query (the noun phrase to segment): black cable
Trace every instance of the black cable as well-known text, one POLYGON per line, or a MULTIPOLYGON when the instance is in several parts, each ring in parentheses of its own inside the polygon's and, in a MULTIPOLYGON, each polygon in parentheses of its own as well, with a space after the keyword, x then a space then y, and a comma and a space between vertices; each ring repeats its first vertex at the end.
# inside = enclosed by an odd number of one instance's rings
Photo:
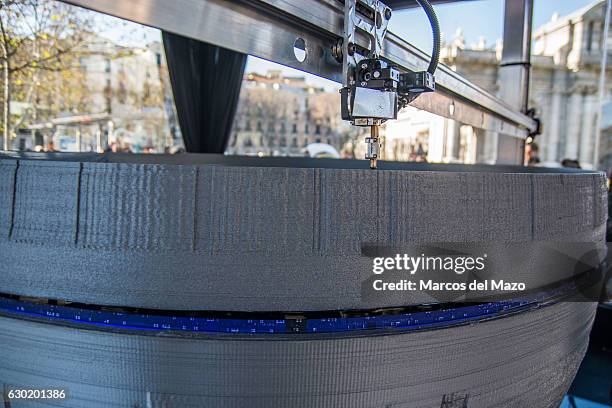
POLYGON ((439 23, 437 16, 432 6, 428 0, 416 0, 416 1, 426 13, 431 25, 433 37, 433 45, 431 61, 427 70, 429 73, 433 75, 437 68, 439 62, 441 43, 441 35, 439 23))

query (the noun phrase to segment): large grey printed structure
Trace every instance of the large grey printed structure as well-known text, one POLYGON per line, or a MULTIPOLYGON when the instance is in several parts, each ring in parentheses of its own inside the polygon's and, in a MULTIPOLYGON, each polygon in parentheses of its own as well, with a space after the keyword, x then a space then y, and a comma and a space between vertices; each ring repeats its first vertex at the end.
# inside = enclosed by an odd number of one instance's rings
MULTIPOLYGON (((362 245, 373 244, 395 248, 425 242, 479 242, 582 241, 604 244, 607 203, 605 177, 597 172, 510 167, 431 165, 381 163, 378 171, 365 170, 363 161, 244 159, 199 155, 145 157, 116 155, 61 155, 0 156, 0 294, 89 304, 174 311, 311 312, 376 309, 430 303, 434 300, 426 293, 363 299, 361 285, 371 274, 371 259, 362 256, 362 245)), ((557 407, 585 352, 596 304, 563 302, 479 323, 432 330, 289 335, 149 334, 97 330, 2 317, 0 323, 0 382, 7 386, 68 388, 69 398, 60 406, 81 407, 448 407, 465 400, 468 407, 557 407)), ((517 276, 527 280, 538 273, 534 270, 517 270, 517 276)), ((43 406, 41 401, 23 406, 43 406)))
MULTIPOLYGON (((591 303, 562 303, 548 308, 469 326, 422 332, 368 336, 297 336, 250 338, 219 335, 203 338, 175 338, 96 332, 0 318, 0 377, 5 384, 67 389, 69 397, 61 406, 78 408, 136 407, 326 407, 435 408, 461 406, 441 403, 445 397, 448 401, 468 399, 467 407, 557 408, 569 386, 585 352, 595 308, 591 303)), ((47 405, 31 403, 32 408, 47 405)))

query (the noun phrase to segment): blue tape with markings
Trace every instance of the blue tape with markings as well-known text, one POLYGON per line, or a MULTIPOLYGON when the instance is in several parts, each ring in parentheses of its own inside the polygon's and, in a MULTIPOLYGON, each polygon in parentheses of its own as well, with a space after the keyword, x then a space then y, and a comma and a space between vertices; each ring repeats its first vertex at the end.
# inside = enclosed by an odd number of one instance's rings
POLYGON ((529 308, 541 306, 543 302, 551 297, 551 292, 544 292, 530 298, 517 299, 440 308, 436 310, 429 310, 390 314, 371 314, 364 312, 362 316, 346 316, 325 317, 323 312, 309 318, 308 313, 295 317, 288 315, 283 318, 265 318, 266 313, 240 313, 234 318, 231 313, 219 313, 215 316, 190 316, 183 312, 156 314, 150 310, 145 313, 120 311, 33 302, 7 296, 0 296, 0 314, 10 317, 42 319, 50 322, 74 324, 97 327, 117 328, 129 330, 194 332, 211 333, 268 333, 325 333, 350 332, 368 330, 415 330, 461 324, 497 317, 529 308))

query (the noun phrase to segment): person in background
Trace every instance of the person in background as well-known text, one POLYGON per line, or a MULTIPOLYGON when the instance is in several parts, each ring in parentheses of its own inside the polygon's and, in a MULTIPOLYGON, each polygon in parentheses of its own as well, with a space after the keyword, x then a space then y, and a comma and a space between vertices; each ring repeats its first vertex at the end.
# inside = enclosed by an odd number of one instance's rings
MULTIPOLYGON (((608 205, 608 215, 606 233, 606 240, 608 243, 612 242, 612 205, 608 205)), ((608 201, 608 203, 612 203, 612 171, 608 171, 607 174, 608 201)), ((610 396, 612 400, 612 386, 610 390, 610 396)), ((612 265, 608 261, 608 266, 612 265)), ((607 254, 610 256, 610 253, 607 254)))
POLYGON ((566 159, 568 158, 561 160, 561 165, 564 167, 568 168, 572 168, 581 169, 581 166, 578 160, 566 159))
POLYGON ((54 146, 54 142, 53 141, 49 141, 45 150, 45 152, 56 152, 56 150, 54 146))
POLYGON ((111 142, 105 150, 106 153, 115 153, 119 152, 119 147, 117 143, 115 142, 111 142))
POLYGON ((524 163, 529 166, 533 166, 540 163, 539 152, 539 148, 536 142, 534 142, 530 137, 530 141, 526 143, 525 148, 525 152, 524 163))

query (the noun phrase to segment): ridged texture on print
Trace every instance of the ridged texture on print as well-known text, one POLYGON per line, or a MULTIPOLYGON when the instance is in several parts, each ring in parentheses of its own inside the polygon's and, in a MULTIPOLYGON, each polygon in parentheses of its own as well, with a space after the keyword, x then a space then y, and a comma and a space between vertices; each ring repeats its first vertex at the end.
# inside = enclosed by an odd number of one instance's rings
POLYGON ((15 407, 44 407, 49 405, 73 408, 149 407, 154 408, 222 407, 241 408, 435 408, 463 407, 476 408, 557 408, 568 388, 585 353, 595 308, 593 303, 560 303, 551 306, 480 323, 443 329, 400 334, 341 336, 328 335, 218 336, 184 337, 136 335, 92 331, 4 318, 0 318, 0 380, 8 388, 66 389, 69 398, 64 401, 15 402, 15 407))
MULTIPOLYGON (((279 166, 275 159, 251 159, 237 164, 226 158, 186 156, 184 165, 177 158, 146 158, 147 162, 127 163, 125 156, 106 156, 106 162, 93 162, 77 156, 75 160, 32 160, 8 157, 0 160, 0 292, 85 303, 173 310, 185 309, 239 311, 303 311, 381 308, 438 301, 425 292, 402 292, 364 298, 361 287, 372 277, 372 260, 362 255, 362 245, 375 245, 394 248, 429 242, 489 242, 528 243, 541 240, 604 243, 607 197, 604 175, 596 172, 563 172, 541 169, 383 164, 378 171, 356 168, 353 161, 294 159, 291 167, 279 166)), ((525 281, 530 288, 546 277, 527 256, 512 274, 516 281, 525 281)))
MULTIPOLYGON (((362 256, 362 245, 373 244, 396 248, 420 242, 497 242, 521 243, 555 239, 604 243, 607 199, 604 177, 599 173, 483 166, 474 167, 380 163, 378 171, 369 171, 365 162, 294 159, 265 160, 186 155, 179 157, 48 155, 49 160, 33 160, 29 155, 0 158, 0 292, 101 305, 229 311, 295 311, 375 308, 433 301, 427 292, 368 300, 362 296, 360 284, 371 277, 371 259, 362 256)), ((584 355, 596 307, 592 301, 554 304, 468 325, 416 331, 375 331, 335 334, 200 334, 186 335, 87 329, 0 317, 0 384, 7 388, 62 388, 69 394, 66 401, 27 401, 13 406, 111 407, 350 408, 558 408, 584 355)), ((534 279, 539 275, 526 261, 516 271, 516 281, 534 279)))

